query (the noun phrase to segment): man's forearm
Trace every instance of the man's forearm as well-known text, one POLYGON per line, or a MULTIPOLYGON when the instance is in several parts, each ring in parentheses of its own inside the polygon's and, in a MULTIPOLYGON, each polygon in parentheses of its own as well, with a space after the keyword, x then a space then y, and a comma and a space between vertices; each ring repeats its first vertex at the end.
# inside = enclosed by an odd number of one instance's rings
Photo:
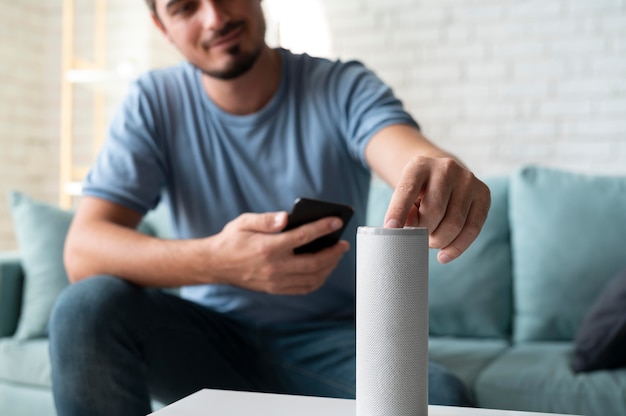
MULTIPOLYGON (((101 198, 84 196, 75 215, 66 240, 64 258, 67 272, 71 281, 75 282, 91 276, 104 274, 117 276, 142 286, 165 287, 172 287, 196 283, 200 280, 198 271, 199 265, 205 266, 211 262, 211 250, 205 247, 211 245, 211 239, 191 240, 163 240, 139 233, 135 229, 142 216, 139 212, 101 198), (203 250, 201 260, 197 254, 203 250)), ((210 276, 202 276, 202 281, 210 280, 210 276)))
POLYGON ((413 159, 418 156, 433 158, 448 158, 453 160, 461 166, 466 167, 457 157, 435 145, 427 139, 413 126, 403 125, 393 125, 385 128, 376 134, 371 140, 366 149, 366 157, 372 169, 395 189, 402 174, 402 169, 413 159))
POLYGON ((69 278, 73 282, 95 275, 105 274, 117 276, 139 285, 150 287, 173 287, 199 283, 198 272, 195 268, 198 240, 164 240, 142 234, 128 227, 102 221, 74 227, 68 237, 65 248, 64 259, 69 278))

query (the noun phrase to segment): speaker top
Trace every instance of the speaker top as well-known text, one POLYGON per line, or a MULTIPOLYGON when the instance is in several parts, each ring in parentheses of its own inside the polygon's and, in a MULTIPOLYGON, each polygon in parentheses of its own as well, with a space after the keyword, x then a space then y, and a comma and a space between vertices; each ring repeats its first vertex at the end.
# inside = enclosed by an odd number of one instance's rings
POLYGON ((428 235, 428 229, 425 227, 414 227, 394 228, 390 228, 367 226, 359 226, 357 229, 357 234, 370 235, 428 235))

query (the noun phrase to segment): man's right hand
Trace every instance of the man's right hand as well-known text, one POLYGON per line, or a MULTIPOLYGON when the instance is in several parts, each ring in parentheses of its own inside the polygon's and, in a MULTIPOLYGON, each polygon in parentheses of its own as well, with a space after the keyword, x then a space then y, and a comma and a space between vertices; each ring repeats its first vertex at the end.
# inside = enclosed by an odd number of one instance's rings
POLYGON ((229 222, 220 233, 204 240, 207 244, 207 256, 210 260, 204 264, 212 268, 204 271, 210 282, 228 284, 255 291, 285 295, 301 295, 315 291, 323 285, 346 251, 350 249, 348 242, 342 241, 331 247, 314 254, 294 254, 294 249, 341 228, 342 224, 341 219, 334 217, 324 218, 285 232, 280 232, 287 225, 287 212, 276 212, 259 214, 246 213, 229 222))

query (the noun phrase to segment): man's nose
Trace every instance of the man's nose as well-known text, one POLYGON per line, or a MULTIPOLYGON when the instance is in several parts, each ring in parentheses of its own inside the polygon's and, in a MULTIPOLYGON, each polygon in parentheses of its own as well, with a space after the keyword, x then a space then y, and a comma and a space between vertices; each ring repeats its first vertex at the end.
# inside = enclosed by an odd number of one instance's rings
POLYGON ((201 21, 205 29, 215 31, 221 30, 229 20, 229 16, 225 9, 224 3, 223 1, 205 0, 201 2, 201 4, 197 16, 201 21))

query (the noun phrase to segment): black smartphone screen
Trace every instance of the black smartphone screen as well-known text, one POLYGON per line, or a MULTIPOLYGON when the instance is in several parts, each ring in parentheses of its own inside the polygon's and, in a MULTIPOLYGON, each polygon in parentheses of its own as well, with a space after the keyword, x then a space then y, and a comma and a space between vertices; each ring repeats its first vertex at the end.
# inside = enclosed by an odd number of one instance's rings
POLYGON ((334 232, 321 237, 309 243, 294 249, 294 253, 298 254, 303 253, 314 253, 331 246, 338 242, 344 230, 353 214, 353 209, 351 206, 327 201, 305 198, 298 198, 294 203, 292 210, 288 218, 288 223, 283 231, 287 231, 313 221, 330 216, 335 216, 341 218, 343 222, 343 227, 334 232))

